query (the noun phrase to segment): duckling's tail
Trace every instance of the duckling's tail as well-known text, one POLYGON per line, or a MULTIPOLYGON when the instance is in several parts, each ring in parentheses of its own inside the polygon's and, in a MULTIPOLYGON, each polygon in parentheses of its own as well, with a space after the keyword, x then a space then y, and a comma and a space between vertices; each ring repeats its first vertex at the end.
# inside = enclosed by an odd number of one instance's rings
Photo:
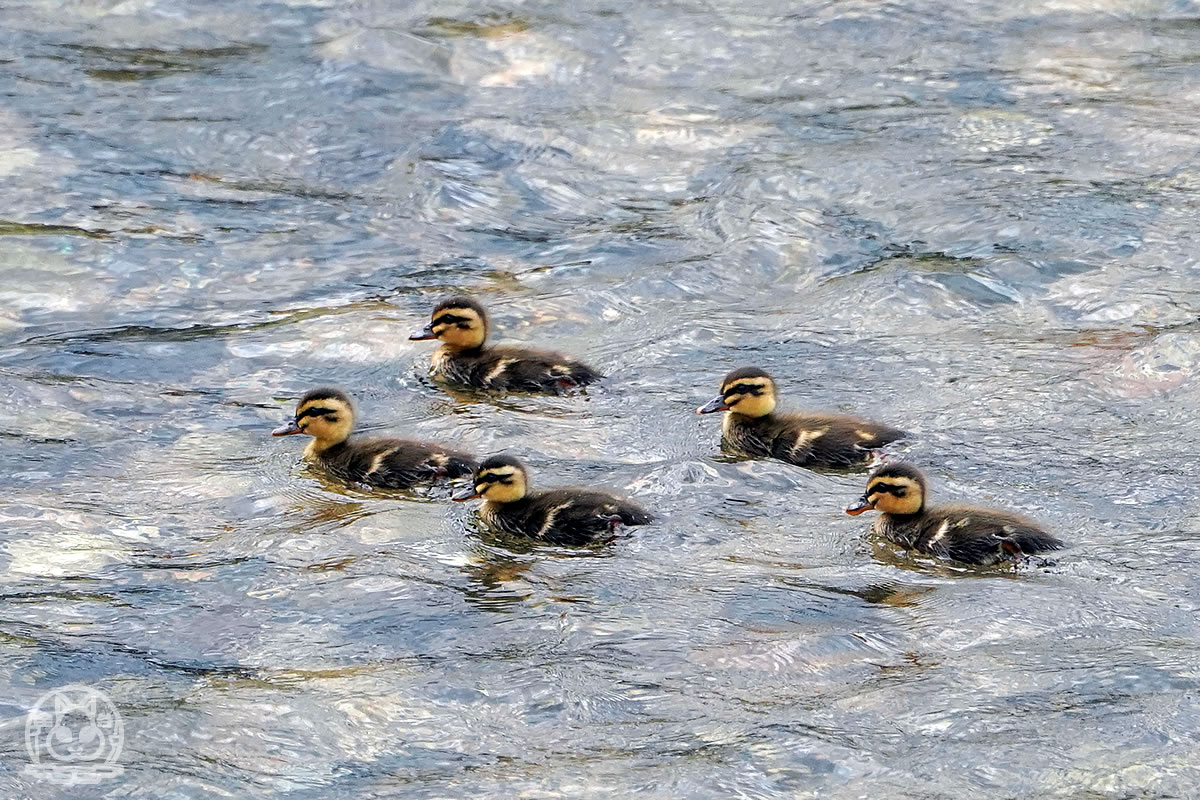
POLYGON ((1050 534, 1042 533, 1043 534, 1032 535, 1025 541, 1020 542, 1022 549, 1026 552, 1034 552, 1058 550, 1062 549, 1066 547, 1066 543, 1050 534))
POLYGON ((654 517, 648 512, 637 506, 627 505, 622 507, 613 516, 626 525, 641 525, 648 524, 654 520, 654 517))
POLYGON ((1012 558, 1017 559, 1042 552, 1062 549, 1066 546, 1063 541, 1047 533, 1038 531, 1023 531, 1009 536, 998 536, 1002 550, 1012 558))
POLYGON ((466 456, 451 453, 444 468, 446 477, 453 478, 465 477, 473 475, 478 466, 474 460, 466 456))
POLYGON ((562 393, 570 392, 601 380, 604 376, 590 367, 580 362, 571 362, 568 364, 555 366, 552 370, 553 382, 553 390, 562 393))

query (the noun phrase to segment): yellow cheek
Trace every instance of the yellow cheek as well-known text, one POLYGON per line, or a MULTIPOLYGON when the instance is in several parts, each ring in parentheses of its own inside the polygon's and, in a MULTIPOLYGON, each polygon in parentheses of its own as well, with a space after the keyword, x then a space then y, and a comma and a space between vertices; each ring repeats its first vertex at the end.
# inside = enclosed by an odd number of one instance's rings
POLYGON ((440 340, 450 345, 458 347, 473 347, 482 343, 483 338, 481 334, 474 329, 463 329, 455 325, 447 327, 437 334, 440 340))
POLYGON ((731 410, 744 415, 756 417, 768 414, 774 409, 775 403, 772 397, 765 394, 760 396, 748 395, 742 395, 736 402, 731 404, 731 410))
POLYGON ((503 503, 515 502, 524 496, 524 485, 517 481, 513 483, 507 484, 497 482, 489 484, 481 494, 484 499, 494 502, 503 503))
POLYGON ((896 514, 910 514, 915 513, 920 509, 920 496, 909 494, 901 498, 890 494, 881 494, 876 503, 876 508, 881 512, 896 514))

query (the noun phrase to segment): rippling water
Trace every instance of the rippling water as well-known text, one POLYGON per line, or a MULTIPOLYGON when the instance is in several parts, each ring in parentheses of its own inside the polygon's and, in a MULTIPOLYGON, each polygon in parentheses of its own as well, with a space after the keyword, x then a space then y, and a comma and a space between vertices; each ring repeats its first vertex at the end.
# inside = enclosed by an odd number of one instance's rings
POLYGON ((8 470, 0 511, 0 796, 15 797, 547 798, 552 797, 1190 798, 1200 783, 1198 683, 1200 291, 1200 6, 1191 2, 909 2, 391 3, 17 0, 0 8, 0 454, 8 470), (856 411, 916 432, 905 452, 928 469, 937 497, 1007 505, 1040 518, 1074 545, 1048 567, 977 575, 910 558, 874 543, 840 508, 862 491, 863 477, 718 457, 719 422, 691 414, 733 366, 770 369, 793 407, 856 411), (663 521, 597 551, 539 550, 487 534, 442 488, 405 496, 347 489, 301 464, 298 441, 268 438, 304 389, 337 382, 359 397, 364 427, 525 456, 544 485, 583 482, 624 490, 658 511, 663 521), (488 304, 503 339, 556 346, 584 357, 613 378, 584 397, 481 399, 446 395, 424 377, 431 347, 405 339, 440 297, 465 290, 488 304), (71 682, 97 687, 113 698, 125 722, 124 776, 97 786, 63 790, 25 773, 24 715, 45 691, 71 682))

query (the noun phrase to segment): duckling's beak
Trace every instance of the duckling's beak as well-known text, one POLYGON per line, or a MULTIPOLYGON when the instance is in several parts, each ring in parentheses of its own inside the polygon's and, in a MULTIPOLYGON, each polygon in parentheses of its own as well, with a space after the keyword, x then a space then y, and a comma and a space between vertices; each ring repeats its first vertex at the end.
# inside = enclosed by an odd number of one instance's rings
POLYGON ((464 502, 481 496, 479 492, 473 486, 459 491, 452 495, 452 500, 456 502, 464 502))
POLYGON ((302 433, 301 429, 295 421, 293 420, 284 425, 272 430, 271 435, 275 437, 293 435, 302 433))
POLYGON ((409 338, 411 340, 424 340, 435 339, 437 337, 433 329, 433 323, 431 322, 425 326, 422 330, 412 333, 409 338))
POLYGON ((726 403, 723 395, 718 395, 708 402, 696 410, 696 414, 705 414, 729 410, 731 406, 726 403))
POLYGON ((863 495, 856 503, 846 507, 845 512, 850 515, 858 515, 870 510, 874 510, 874 504, 867 500, 867 496, 863 495))

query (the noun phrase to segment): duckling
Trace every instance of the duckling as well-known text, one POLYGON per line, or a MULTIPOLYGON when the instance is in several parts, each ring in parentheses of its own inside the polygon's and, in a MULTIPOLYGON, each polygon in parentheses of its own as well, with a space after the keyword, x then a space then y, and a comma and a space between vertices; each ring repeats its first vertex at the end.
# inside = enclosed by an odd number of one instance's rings
POLYGON ((439 339, 442 343, 432 357, 433 376, 449 383, 476 389, 496 391, 513 391, 558 394, 598 381, 603 376, 584 363, 557 353, 512 346, 485 346, 489 327, 488 317, 483 307, 472 299, 464 297, 453 297, 438 304, 432 314, 431 322, 423 329, 410 335, 411 340, 439 339))
POLYGON ((652 516, 636 504, 606 492, 576 488, 560 488, 531 492, 528 470, 518 459, 499 454, 485 460, 475 473, 473 486, 456 493, 451 499, 462 502, 481 496, 485 501, 480 510, 480 516, 486 524, 503 532, 528 536, 550 544, 573 546, 587 544, 610 534, 618 524, 640 525, 652 522, 652 516))
POLYGON ((332 474, 342 479, 388 489, 408 488, 414 484, 444 477, 454 478, 471 475, 478 463, 470 455, 437 445, 392 438, 349 439, 355 420, 355 411, 350 397, 340 389, 324 387, 311 390, 302 396, 297 405, 294 420, 272 431, 273 436, 304 434, 314 437, 305 450, 306 457, 320 464, 332 474))
POLYGON ((975 565, 986 566, 1064 547, 1064 543, 1034 522, 1009 512, 968 506, 948 506, 929 508, 925 506, 926 480, 920 471, 907 463, 896 463, 879 467, 869 476, 866 491, 860 500, 846 509, 846 514, 857 515, 874 508, 882 513, 872 527, 876 533, 899 546, 937 557, 975 565))
POLYGON ((761 368, 747 367, 730 371, 722 381, 720 394, 698 409, 698 415, 726 411, 722 427, 724 445, 753 457, 773 457, 798 466, 824 468, 857 466, 869 461, 872 450, 904 437, 906 433, 893 427, 850 416, 810 413, 776 413, 777 393, 773 379, 761 368))

